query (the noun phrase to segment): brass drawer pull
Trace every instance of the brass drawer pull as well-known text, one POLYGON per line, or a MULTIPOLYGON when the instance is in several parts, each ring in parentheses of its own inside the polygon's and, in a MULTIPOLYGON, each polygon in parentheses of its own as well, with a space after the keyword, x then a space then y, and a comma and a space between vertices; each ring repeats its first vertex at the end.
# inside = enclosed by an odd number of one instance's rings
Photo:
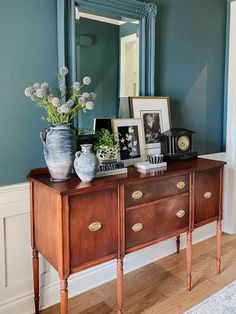
POLYGON ((208 199, 212 197, 212 196, 211 192, 206 192, 204 195, 205 198, 208 199))
POLYGON ((185 187, 185 182, 181 181, 179 182, 178 182, 176 186, 177 186, 177 188, 181 190, 182 189, 185 187))
POLYGON ((183 210, 181 210, 177 212, 176 215, 177 217, 181 218, 185 216, 185 211, 183 210))
POLYGON ((132 198, 136 200, 141 199, 143 195, 144 194, 140 191, 136 191, 132 193, 132 198))
POLYGON ((132 229, 134 232, 138 232, 142 230, 143 229, 143 225, 141 223, 137 223, 132 226, 132 229))
POLYGON ((101 229, 102 225, 100 222, 95 222, 91 223, 88 227, 91 232, 95 232, 101 229))

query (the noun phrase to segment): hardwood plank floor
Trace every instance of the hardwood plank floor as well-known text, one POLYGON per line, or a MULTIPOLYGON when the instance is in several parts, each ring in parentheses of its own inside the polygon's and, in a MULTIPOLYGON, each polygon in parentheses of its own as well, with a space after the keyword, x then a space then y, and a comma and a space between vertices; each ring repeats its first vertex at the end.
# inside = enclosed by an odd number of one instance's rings
MULTIPOLYGON (((193 288, 191 292, 186 292, 186 265, 185 250, 181 250, 179 254, 174 254, 126 275, 124 282, 124 314, 182 314, 187 310, 215 293, 236 279, 236 235, 223 235, 222 266, 222 271, 220 275, 216 275, 215 251, 216 245, 216 238, 214 237, 193 246, 193 271, 192 276, 193 284, 193 288)), ((103 314, 116 313, 116 284, 114 280, 108 283, 73 298, 69 302, 69 314, 103 314)), ((41 314, 59 314, 60 310, 58 304, 45 310, 41 311, 41 314)))

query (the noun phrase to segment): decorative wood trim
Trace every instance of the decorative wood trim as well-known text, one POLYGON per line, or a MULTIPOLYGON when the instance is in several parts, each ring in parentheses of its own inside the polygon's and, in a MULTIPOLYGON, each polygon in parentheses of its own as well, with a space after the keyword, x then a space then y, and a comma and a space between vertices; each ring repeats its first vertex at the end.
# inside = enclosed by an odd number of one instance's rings
POLYGON ((125 220, 125 213, 124 200, 125 198, 124 185, 118 187, 118 209, 119 207, 118 213, 119 217, 118 218, 118 240, 120 239, 119 243, 118 244, 118 258, 122 258, 125 254, 125 224, 124 226, 125 220))
POLYGON ((34 290, 34 295, 35 313, 38 314, 39 314, 39 264, 38 251, 35 249, 32 250, 32 254, 33 272, 34 290))
POLYGON ((64 269, 64 275, 67 279, 70 273, 70 257, 69 250, 70 252, 69 243, 69 204, 68 195, 62 197, 63 218, 63 248, 64 264, 65 268, 64 269))
POLYGON ((186 242, 187 240, 186 248, 187 266, 187 290, 190 291, 191 289, 191 282, 192 264, 192 231, 188 231, 187 233, 186 242))
POLYGON ((122 314, 123 312, 123 257, 117 259, 117 312, 118 314, 122 314))
POLYGON ((221 266, 221 259, 222 243, 222 222, 220 218, 217 222, 216 227, 217 242, 216 249, 216 270, 217 274, 220 274, 221 266))
POLYGON ((57 220, 58 238, 58 259, 57 257, 58 263, 58 271, 60 279, 62 279, 66 278, 64 268, 64 239, 63 234, 64 236, 63 223, 63 207, 62 200, 61 196, 57 196, 57 213, 58 211, 57 220))

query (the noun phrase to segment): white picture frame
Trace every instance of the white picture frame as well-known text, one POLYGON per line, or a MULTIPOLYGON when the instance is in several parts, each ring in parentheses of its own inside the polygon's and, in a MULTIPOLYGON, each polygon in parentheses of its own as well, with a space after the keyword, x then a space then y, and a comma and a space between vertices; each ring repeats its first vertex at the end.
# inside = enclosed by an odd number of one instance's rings
POLYGON ((144 161, 145 155, 144 147, 143 132, 142 120, 138 118, 134 118, 130 119, 112 119, 112 127, 113 133, 118 135, 119 141, 120 151, 118 154, 118 161, 123 162, 125 166, 129 166, 133 165, 137 162, 144 161))
POLYGON ((144 141, 144 148, 146 154, 160 154, 160 143, 158 139, 158 134, 165 132, 171 128, 170 113, 170 105, 169 97, 165 96, 166 97, 142 96, 140 97, 130 97, 130 106, 131 114, 133 118, 139 118, 142 120, 144 141))

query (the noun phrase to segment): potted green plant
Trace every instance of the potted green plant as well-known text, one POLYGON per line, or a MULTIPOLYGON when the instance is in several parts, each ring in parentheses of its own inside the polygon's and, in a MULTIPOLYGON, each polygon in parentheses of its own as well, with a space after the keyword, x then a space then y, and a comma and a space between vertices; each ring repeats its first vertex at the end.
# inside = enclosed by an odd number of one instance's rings
POLYGON ((100 163, 112 163, 117 161, 117 155, 119 151, 119 143, 118 138, 116 134, 112 134, 108 129, 101 129, 100 131, 96 132, 96 137, 94 145, 95 150, 100 163))

